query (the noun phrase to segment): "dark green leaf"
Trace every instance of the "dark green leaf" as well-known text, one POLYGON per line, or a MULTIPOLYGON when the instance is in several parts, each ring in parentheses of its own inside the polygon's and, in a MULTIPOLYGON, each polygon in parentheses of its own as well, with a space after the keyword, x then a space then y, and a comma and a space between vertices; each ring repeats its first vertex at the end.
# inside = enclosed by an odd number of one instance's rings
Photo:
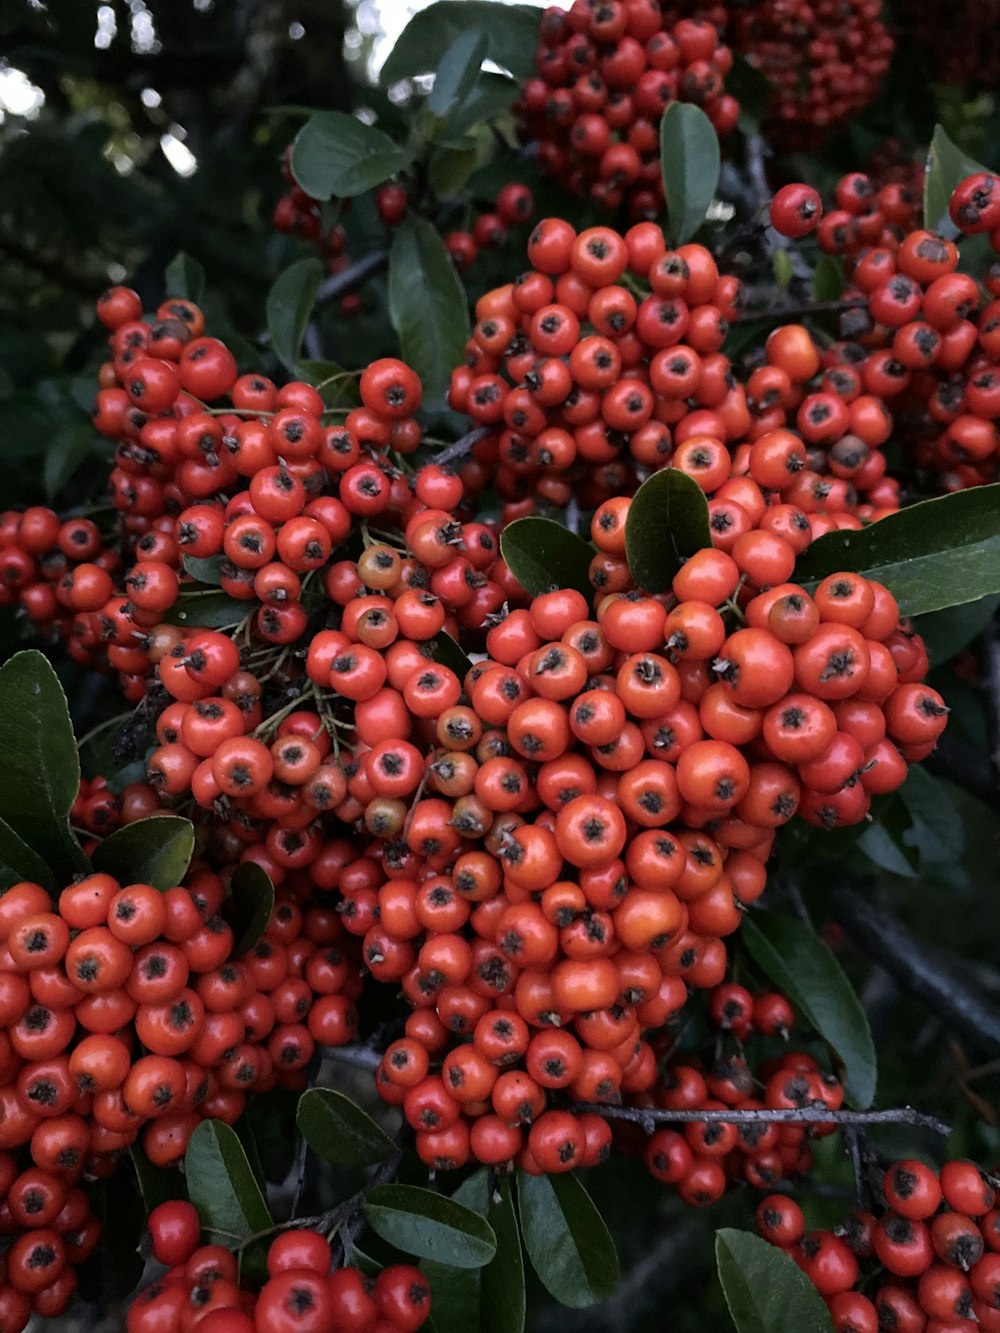
POLYGON ((469 319, 465 291, 437 231, 425 218, 410 216, 397 228, 390 255, 388 289, 390 320, 399 337, 402 357, 421 378, 426 399, 431 404, 441 404, 448 389, 452 368, 461 363, 469 331, 469 319))
POLYGON ((409 1254, 462 1268, 480 1268, 491 1261, 496 1252, 496 1239, 490 1225, 468 1207, 423 1188, 399 1184, 380 1186, 371 1191, 363 1207, 370 1228, 384 1240, 409 1254))
POLYGON ((703 111, 692 103, 674 101, 668 106, 661 120, 660 131, 661 166, 668 211, 668 232, 674 244, 680 244, 690 239, 702 224, 719 182, 720 168, 720 154, 718 138, 711 122, 703 111))
POLYGON ((794 274, 791 258, 788 251, 783 248, 777 248, 773 256, 773 269, 776 283, 780 290, 785 291, 788 287, 794 274))
POLYGON ((295 365, 312 312, 319 286, 323 276, 323 267, 318 259, 308 258, 296 262, 282 272, 271 287, 267 300, 267 321, 275 353, 286 367, 291 368, 295 365))
POLYGON ((185 1173, 189 1197, 198 1210, 204 1229, 221 1243, 231 1248, 247 1237, 270 1227, 272 1222, 267 1206, 236 1132, 229 1126, 219 1120, 205 1120, 192 1133, 185 1157, 185 1173))
POLYGON ((516 80, 494 72, 482 71, 463 100, 455 105, 448 114, 441 137, 450 142, 479 124, 493 120, 507 111, 518 95, 521 86, 516 80))
POLYGON ((919 878, 919 873, 906 851, 899 845, 886 825, 881 819, 867 825, 857 837, 857 846, 872 863, 890 874, 909 879, 919 878))
POLYGON ((267 873, 256 862, 248 861, 238 866, 232 877, 230 889, 235 908, 235 918, 232 923, 234 935, 233 955, 240 955, 254 947, 266 930, 273 910, 275 897, 274 887, 267 873))
POLYGON ((87 1187, 92 1210, 103 1226, 102 1243, 93 1256, 80 1268, 78 1294, 82 1299, 106 1310, 114 1306, 135 1290, 143 1274, 144 1262, 139 1252, 139 1246, 145 1227, 146 1210, 135 1183, 127 1172, 120 1172, 108 1180, 95 1182, 87 1187))
POLYGON ((744 134, 758 133, 765 112, 772 93, 771 83, 763 73, 750 64, 744 56, 736 54, 731 71, 726 77, 726 90, 738 100, 740 106, 739 127, 744 134))
POLYGON ((757 909, 747 915, 741 936, 755 962, 788 996, 799 1013, 836 1052, 844 1067, 845 1098, 855 1107, 868 1108, 874 1099, 877 1075, 876 1057, 866 1014, 839 963, 811 926, 785 913, 757 909))
POLYGON ((94 433, 91 427, 86 425, 77 425, 60 430, 53 439, 45 455, 43 476, 46 498, 51 502, 72 478, 94 449, 95 443, 94 433))
POLYGON ((752 1233, 726 1228, 716 1232, 716 1258, 719 1276, 729 1310, 738 1333, 833 1333, 833 1325, 827 1308, 818 1291, 792 1259, 780 1249, 752 1233))
POLYGON ((497 1196, 491 1199, 487 1216, 497 1238, 497 1254, 482 1272, 481 1316, 483 1333, 522 1333, 525 1321, 525 1281, 523 1257, 510 1177, 502 1176, 497 1183, 497 1196))
POLYGON ((190 821, 175 815, 158 815, 142 819, 116 830, 95 849, 92 859, 95 870, 110 874, 122 884, 145 883, 163 891, 181 884, 190 863, 194 847, 194 829, 190 821))
POLYGON ((451 669, 462 682, 472 665, 471 661, 457 642, 449 635, 443 631, 438 633, 433 641, 433 660, 439 664, 451 669))
POLYGON ((222 628, 238 624, 248 612, 246 604, 221 592, 214 592, 209 589, 184 590, 164 618, 166 622, 188 627, 222 628))
POLYGON ((518 1210, 525 1248, 536 1273, 550 1294, 563 1305, 578 1309, 601 1303, 613 1294, 619 1279, 619 1262, 613 1241, 603 1220, 586 1191, 574 1175, 533 1176, 519 1171, 517 1185, 518 1210))
POLYGON ((303 1093, 299 1101, 296 1116, 299 1131, 319 1157, 335 1165, 363 1168, 378 1165, 395 1151, 395 1144, 368 1115, 344 1094, 330 1089, 312 1088, 303 1093))
POLYGON ((30 650, 17 653, 0 668, 0 716, 4 721, 0 758, 3 764, 3 780, 0 784, 0 818, 65 881, 68 877, 89 867, 85 855, 70 830, 69 813, 79 786, 80 764, 65 694, 53 668, 41 652, 30 650))
POLYGON ((437 198, 444 200, 451 198, 462 190, 479 163, 479 152, 476 147, 462 148, 451 148, 437 145, 431 155, 428 170, 428 179, 437 198))
POLYGON ((474 86, 489 45, 488 37, 482 32, 472 28, 459 35, 443 55, 438 65, 431 91, 427 98, 426 109, 436 117, 443 120, 455 108, 462 105, 474 86))
POLYGON ((184 1177, 178 1167, 162 1167, 154 1165, 149 1159, 140 1143, 136 1142, 130 1149, 130 1154, 147 1214, 160 1204, 168 1201, 187 1198, 184 1177))
POLYGON ((958 230, 949 218, 948 207, 951 194, 962 179, 969 175, 985 169, 955 144, 939 123, 935 128, 929 149, 924 180, 924 221, 928 228, 949 237, 958 236, 958 230))
POLYGON ((4 821, 0 820, 0 895, 17 882, 28 881, 39 884, 54 895, 59 891, 59 883, 45 860, 29 847, 4 821))
POLYGON ((346 371, 339 365, 333 362, 322 360, 299 360, 294 368, 296 376, 316 388, 320 393, 327 408, 346 406, 352 407, 360 404, 360 395, 358 391, 359 376, 353 372, 346 371))
POLYGON ((997 609, 997 598, 995 593, 979 600, 914 618, 914 627, 923 638, 932 666, 941 665, 954 657, 976 639, 989 623, 997 609))
POLYGON ((897 793, 912 819, 912 826, 903 840, 917 851, 922 863, 942 864, 956 864, 961 862, 965 848, 965 826, 956 799, 957 791, 950 783, 930 773, 921 765, 912 765, 909 770, 906 780, 897 793))
MULTIPOLYGON (((435 1327, 443 1330, 460 1329, 464 1333, 483 1333, 485 1326, 482 1293, 486 1269, 456 1268, 448 1264, 424 1260, 420 1266, 431 1286, 435 1327)), ((488 1171, 480 1169, 466 1179, 451 1196, 457 1202, 464 1205, 483 1218, 487 1217, 490 1198, 488 1171)))
POLYGON ((183 560, 183 565, 185 572, 201 584, 209 586, 220 586, 222 569, 227 562, 223 553, 212 557, 201 558, 184 555, 183 560))
POLYGON ((182 251, 178 253, 165 270, 165 290, 167 298, 174 297, 187 299, 197 304, 201 302, 205 287, 205 270, 200 262, 182 251))
POLYGON ((885 584, 895 596, 904 615, 916 615, 977 601, 988 595, 1000 593, 1000 484, 991 484, 921 502, 859 530, 831 532, 819 538, 805 553, 795 567, 795 581, 811 585, 833 573, 855 571, 885 584))
POLYGON ((296 182, 306 193, 319 200, 358 196, 386 181, 410 164, 412 156, 409 150, 397 144, 382 131, 366 124, 355 117, 339 111, 319 111, 297 133, 293 143, 291 169, 296 182))
POLYGON ((483 33, 488 39, 487 58, 521 81, 534 72, 534 57, 538 42, 540 10, 532 5, 500 3, 496 0, 440 0, 413 17, 397 41, 380 73, 380 82, 384 87, 403 79, 434 71, 447 50, 460 35, 469 32, 483 33))
POLYGON ((706 495, 693 479, 680 470, 669 468, 655 473, 641 486, 631 501, 626 522, 626 552, 629 568, 638 586, 652 594, 667 590, 684 559, 712 543, 706 495))
POLYGON ((820 254, 813 273, 812 285, 814 298, 818 301, 838 300, 843 294, 845 287, 845 281, 842 262, 832 255, 820 254))
POLYGON ((589 567, 594 554, 593 548, 574 532, 552 519, 529 517, 516 520, 503 530, 500 539, 501 553, 515 577, 528 592, 535 597, 553 588, 576 588, 589 599, 593 592, 589 577, 589 567))

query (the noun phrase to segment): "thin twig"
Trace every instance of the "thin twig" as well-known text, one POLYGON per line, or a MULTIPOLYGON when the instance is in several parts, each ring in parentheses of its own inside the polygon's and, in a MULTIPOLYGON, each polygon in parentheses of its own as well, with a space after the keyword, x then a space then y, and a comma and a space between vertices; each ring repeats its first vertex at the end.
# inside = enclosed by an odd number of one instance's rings
POLYGON ((337 1047, 321 1047, 324 1058, 371 1072, 376 1071, 381 1059, 380 1053, 369 1046, 360 1044, 337 1047))
POLYGON ((862 298, 842 298, 835 300, 804 302, 799 304, 778 306, 767 309, 746 311, 732 316, 729 322, 733 324, 753 322, 780 322, 816 314, 829 313, 839 313, 852 309, 865 307, 868 299, 862 298))
POLYGON ((490 433, 490 429, 484 426, 475 428, 433 456, 433 462, 438 466, 443 466, 469 453, 476 444, 490 433))
POLYGON ((946 1137, 951 1133, 950 1127, 938 1119, 907 1106, 873 1111, 832 1111, 821 1105, 811 1105, 803 1108, 743 1110, 729 1109, 670 1110, 655 1108, 639 1108, 605 1105, 600 1103, 580 1102, 575 1104, 576 1109, 593 1113, 607 1119, 624 1120, 639 1124, 650 1134, 657 1125, 676 1123, 725 1123, 734 1125, 767 1123, 788 1124, 830 1124, 853 1126, 893 1123, 925 1128, 946 1137))
POLYGON ((386 267, 390 258, 387 250, 380 250, 366 256, 342 271, 329 277, 318 289, 315 304, 318 306, 351 292, 368 278, 386 267))

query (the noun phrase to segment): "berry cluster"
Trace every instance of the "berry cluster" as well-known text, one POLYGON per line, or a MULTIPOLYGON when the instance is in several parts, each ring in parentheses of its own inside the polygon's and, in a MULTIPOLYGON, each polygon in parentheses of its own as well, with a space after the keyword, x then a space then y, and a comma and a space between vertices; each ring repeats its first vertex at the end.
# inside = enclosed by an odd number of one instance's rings
POLYGON ((938 1173, 918 1160, 900 1160, 889 1166, 880 1182, 878 1204, 873 1211, 854 1211, 838 1229, 806 1232, 802 1208, 788 1195, 771 1195, 759 1204, 756 1218, 762 1236, 792 1256, 827 1301, 836 1333, 877 1333, 881 1330, 946 1333, 978 1329, 986 1333, 1000 1329, 1000 1218, 994 1189, 973 1162, 958 1160, 947 1162, 938 1173))
POLYGON ((13 1152, 0 1150, 0 1230, 5 1252, 0 1265, 0 1325, 10 1333, 20 1333, 33 1314, 51 1317, 61 1315, 71 1302, 77 1285, 76 1268, 91 1256, 103 1232, 99 1220, 92 1214, 89 1196, 78 1184, 84 1167, 78 1139, 67 1133, 69 1116, 40 1122, 31 1140, 32 1165, 24 1165, 13 1152))
MULTIPOLYGON (((721 1121, 688 1121, 681 1130, 661 1128, 646 1139, 641 1150, 646 1167, 657 1180, 674 1188, 683 1202, 703 1208, 719 1200, 729 1183, 743 1181, 760 1190, 771 1190, 783 1179, 806 1174, 812 1166, 811 1140, 834 1131, 834 1124, 781 1124, 748 1120, 736 1123, 721 1121)), ((721 1058, 709 1070, 692 1063, 670 1065, 648 1095, 636 1104, 671 1111, 731 1110, 743 1112, 813 1108, 840 1109, 844 1090, 835 1076, 824 1072, 812 1057, 802 1052, 793 1052, 762 1062, 755 1071, 741 1055, 721 1058)))
POLYGON ((929 64, 934 80, 943 84, 992 90, 1000 77, 1000 3, 996 0, 962 0, 957 6, 941 0, 926 0, 918 6, 908 7, 897 14, 897 20, 906 36, 914 41, 929 64))
POLYGON ((713 532, 730 543, 761 524, 795 532, 803 542, 835 527, 854 526, 898 508, 898 483, 886 474, 885 445, 893 424, 881 397, 885 375, 840 373, 850 351, 840 343, 822 353, 805 326, 790 323, 773 329, 765 343, 764 360, 741 383, 722 348, 731 318, 738 316, 744 298, 739 280, 720 273, 709 251, 696 243, 668 252, 661 229, 653 223, 637 223, 624 236, 603 225, 579 232, 560 219, 546 219, 535 228, 527 246, 531 270, 480 298, 465 361, 452 375, 449 404, 489 430, 461 477, 468 492, 491 482, 503 499, 533 507, 533 496, 564 506, 573 494, 588 509, 635 489, 638 474, 669 466, 688 472, 712 498, 713 532))
POLYGON ((882 20, 882 0, 760 0, 747 6, 714 6, 731 13, 730 27, 726 30, 732 46, 766 76, 774 91, 768 109, 768 138, 777 145, 798 150, 815 146, 831 128, 844 122, 875 99, 889 65, 895 44, 882 20))
POLYGON ((323 1333, 348 1328, 353 1333, 417 1333, 427 1320, 431 1306, 431 1289, 420 1270, 399 1263, 385 1268, 371 1281, 357 1267, 347 1266, 331 1270, 331 1249, 322 1235, 310 1229, 284 1229, 270 1243, 267 1255, 267 1279, 258 1291, 242 1284, 235 1255, 219 1245, 200 1245, 200 1222, 196 1210, 186 1202, 168 1202, 154 1209, 148 1220, 154 1256, 168 1270, 134 1298, 127 1315, 127 1333, 182 1333, 196 1326, 201 1333, 323 1333))
POLYGON ((678 100, 697 104, 706 112, 721 137, 735 128, 740 106, 723 88, 734 57, 713 23, 691 18, 672 20, 664 14, 659 0, 575 0, 568 11, 552 6, 542 16, 535 77, 526 82, 517 105, 522 139, 537 142, 541 166, 565 188, 613 211, 626 201, 632 218, 652 218, 662 209, 664 201, 658 148, 659 122, 668 104, 678 100))
POLYGON ((843 258, 849 283, 844 300, 857 306, 842 315, 842 329, 851 338, 827 352, 843 361, 836 373, 839 380, 877 396, 897 442, 904 444, 917 467, 938 474, 941 489, 956 490, 996 479, 1000 446, 996 423, 1000 416, 1000 260, 1000 179, 982 172, 960 181, 949 202, 950 220, 962 238, 988 234, 990 253, 976 276, 960 270, 960 245, 918 225, 918 203, 903 186, 889 185, 877 191, 868 176, 855 172, 838 182, 835 209, 822 215, 819 197, 811 187, 796 183, 783 188, 772 203, 771 222, 784 236, 799 237, 815 229, 820 248, 843 258))
MULTIPOLYGON (((238 374, 223 346, 204 336, 197 307, 166 303, 190 335, 173 360, 147 355, 155 327, 138 319, 127 292, 105 301, 117 384, 98 395, 98 418, 117 441, 113 494, 149 496, 121 525, 138 549, 97 630, 145 653, 160 706, 148 777, 162 801, 201 814, 215 864, 254 860, 282 887, 282 910, 300 912, 318 893, 339 893, 337 930, 358 937, 368 972, 401 988, 413 1012, 381 1063, 376 1085, 415 1129, 417 1152, 434 1168, 515 1159, 527 1170, 562 1170, 603 1157, 612 1137, 604 1120, 571 1104, 647 1096, 658 1078, 651 1036, 696 990, 720 986, 742 908, 760 895, 775 829, 797 813, 826 828, 863 819, 872 793, 894 790, 945 725, 941 697, 920 684, 927 658, 886 589, 850 573, 826 579, 812 597, 791 581, 796 557, 819 532, 891 509, 871 406, 801 389, 820 371, 820 356, 804 328, 779 328, 744 393, 717 352, 726 282, 701 246, 668 255, 657 227, 582 232, 550 219, 531 238, 532 274, 483 298, 469 365, 455 372, 451 398, 493 429, 459 477, 429 462, 408 478, 401 467, 419 444, 420 381, 398 360, 375 361, 359 378, 362 405, 329 426, 316 389, 238 374), (554 504, 568 499, 577 448, 590 470, 593 599, 564 588, 530 599, 498 556, 497 528, 469 518, 477 490, 493 479, 508 521, 524 511, 523 480, 554 504), (682 467, 711 495, 712 548, 686 561, 663 598, 635 589, 624 556, 625 525, 637 468, 682 467), (235 629, 183 628, 162 622, 191 584, 183 559, 213 562, 240 618, 235 629), (433 661, 432 642, 443 630, 479 659, 465 672, 433 661), (863 467, 835 446, 850 429, 874 436, 863 467), (655 287, 641 303, 619 282, 628 264, 655 287), (185 369, 190 340, 206 348, 212 371, 185 369), (865 509, 836 468, 868 484, 865 509), (783 426, 793 407, 801 437, 783 426), (584 312, 598 332, 581 334, 584 312)), ((353 1033, 346 977, 314 1005, 306 963, 307 1038, 334 1045, 353 1033)), ((116 817, 100 787, 84 798, 88 819, 116 817)), ((150 789, 128 793, 128 809, 148 809, 150 789)))
MULTIPOLYGON (((106 873, 94 873, 65 887, 55 905, 42 887, 24 882, 9 889, 0 902, 0 1151, 30 1156, 36 1173, 54 1172, 68 1188, 86 1171, 90 1177, 109 1175, 121 1151, 140 1139, 148 1158, 161 1166, 179 1159, 201 1117, 237 1120, 249 1093, 281 1084, 296 1087, 317 1043, 339 1046, 356 1032, 354 1001, 360 992, 359 962, 332 907, 301 905, 312 885, 301 883, 280 890, 265 933, 250 950, 237 957, 224 880, 208 869, 195 869, 183 885, 162 892, 148 884, 123 885, 106 873)), ((61 1208, 44 1204, 47 1220, 61 1208)))

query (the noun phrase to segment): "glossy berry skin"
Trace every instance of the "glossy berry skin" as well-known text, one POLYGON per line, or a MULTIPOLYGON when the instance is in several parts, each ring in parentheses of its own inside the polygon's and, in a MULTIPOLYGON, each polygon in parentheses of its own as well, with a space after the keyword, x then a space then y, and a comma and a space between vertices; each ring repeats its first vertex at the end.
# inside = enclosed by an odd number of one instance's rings
POLYGON ((185 1201, 169 1201, 157 1206, 150 1215, 147 1223, 156 1259, 169 1267, 185 1263, 197 1248, 200 1235, 201 1224, 196 1208, 185 1201))
POLYGON ((822 201, 817 191, 811 187, 803 184, 790 184, 780 189, 771 201, 770 210, 771 225, 783 236, 793 239, 799 239, 811 233, 819 224, 822 214, 822 201))

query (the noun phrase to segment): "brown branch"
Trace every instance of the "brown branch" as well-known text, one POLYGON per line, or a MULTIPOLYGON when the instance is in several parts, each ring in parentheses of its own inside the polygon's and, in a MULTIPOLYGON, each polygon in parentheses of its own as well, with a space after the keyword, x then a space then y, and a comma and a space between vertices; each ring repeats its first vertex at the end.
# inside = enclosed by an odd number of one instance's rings
POLYGON ((615 1106, 586 1102, 575 1103, 575 1109, 592 1113, 607 1119, 623 1120, 640 1125, 650 1134, 656 1126, 677 1123, 723 1123, 736 1125, 768 1123, 785 1124, 836 1124, 842 1126, 861 1126, 894 1123, 928 1129, 945 1137, 951 1133, 951 1128, 935 1117, 919 1112, 909 1106, 870 1111, 832 1111, 821 1105, 812 1105, 804 1108, 741 1110, 732 1109, 676 1110, 615 1106))
POLYGON ((843 298, 836 300, 807 302, 796 305, 788 305, 764 310, 748 311, 732 316, 728 322, 732 325, 751 322, 784 322, 791 319, 826 313, 840 313, 851 309, 864 308, 867 304, 867 298, 843 298))
POLYGON ((320 306, 352 291, 375 273, 387 267, 389 259, 388 250, 379 250, 370 254, 323 282, 318 290, 315 305, 320 306))
POLYGON ((973 1049, 992 1055, 1000 1055, 1000 1011, 986 1001, 978 990, 971 988, 956 966, 950 965, 940 952, 918 940, 894 917, 875 906, 863 893, 851 888, 841 887, 834 894, 831 906, 832 916, 840 924, 856 946, 873 960, 900 985, 923 1002, 948 1027, 963 1037, 973 1049))
POLYGON ((472 430, 434 455, 433 462, 439 466, 443 466, 469 453, 476 444, 490 434, 490 427, 481 426, 472 430))

